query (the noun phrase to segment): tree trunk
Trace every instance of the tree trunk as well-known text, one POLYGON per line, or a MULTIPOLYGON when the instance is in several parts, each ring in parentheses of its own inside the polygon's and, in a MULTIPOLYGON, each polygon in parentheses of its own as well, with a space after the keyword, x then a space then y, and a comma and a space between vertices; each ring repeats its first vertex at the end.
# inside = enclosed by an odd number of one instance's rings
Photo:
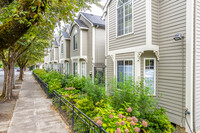
POLYGON ((4 80, 3 87, 3 91, 1 96, 4 97, 5 97, 6 89, 6 83, 8 70, 8 69, 9 68, 4 66, 4 80))
POLYGON ((23 80, 23 76, 24 72, 23 74, 23 68, 25 67, 20 67, 20 71, 19 80, 23 80))

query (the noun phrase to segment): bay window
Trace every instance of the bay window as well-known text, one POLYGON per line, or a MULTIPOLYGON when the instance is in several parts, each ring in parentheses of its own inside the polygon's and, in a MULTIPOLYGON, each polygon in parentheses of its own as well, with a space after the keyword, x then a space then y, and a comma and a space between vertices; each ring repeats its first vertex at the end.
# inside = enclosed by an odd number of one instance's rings
POLYGON ((69 74, 69 63, 66 63, 66 74, 69 74))
POLYGON ((145 58, 144 61, 144 71, 145 85, 146 87, 150 87, 150 92, 154 95, 155 95, 156 91, 155 92, 156 82, 156 60, 153 58, 145 58))
POLYGON ((84 62, 82 62, 81 67, 81 76, 85 76, 86 78, 86 63, 84 62))

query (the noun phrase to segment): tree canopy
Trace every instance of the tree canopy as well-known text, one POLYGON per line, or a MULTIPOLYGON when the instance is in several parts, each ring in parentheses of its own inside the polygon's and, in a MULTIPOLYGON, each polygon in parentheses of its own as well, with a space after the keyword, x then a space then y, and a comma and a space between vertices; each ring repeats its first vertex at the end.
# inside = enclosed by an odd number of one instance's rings
POLYGON ((99 3, 100 0, 2 0, 0 3, 0 8, 1 6, 0 13, 0 50, 8 48, 16 43, 31 27, 35 25, 40 26, 38 25, 48 26, 52 28, 50 29, 54 29, 55 24, 61 20, 65 21, 66 22, 70 20, 72 20, 75 15, 75 13, 87 8, 88 9, 89 9, 92 3, 101 6, 99 3))

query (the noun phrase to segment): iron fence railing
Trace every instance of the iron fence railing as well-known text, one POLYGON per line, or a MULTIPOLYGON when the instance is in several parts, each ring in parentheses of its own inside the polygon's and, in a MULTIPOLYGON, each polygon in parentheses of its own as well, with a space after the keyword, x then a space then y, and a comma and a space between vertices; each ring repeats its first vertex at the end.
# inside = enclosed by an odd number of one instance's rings
POLYGON ((52 98, 53 104, 54 106, 58 111, 65 122, 69 127, 73 133, 107 133, 102 127, 98 125, 91 119, 76 107, 76 106, 66 99, 60 94, 57 91, 53 90, 53 92, 50 96, 49 93, 49 89, 48 84, 47 84, 34 73, 33 74, 35 78, 39 83, 42 88, 47 95, 47 96, 52 98))
POLYGON ((49 87, 47 83, 46 83, 39 77, 33 72, 33 75, 37 81, 40 85, 43 90, 46 94, 48 98, 51 98, 52 96, 49 92, 49 87))

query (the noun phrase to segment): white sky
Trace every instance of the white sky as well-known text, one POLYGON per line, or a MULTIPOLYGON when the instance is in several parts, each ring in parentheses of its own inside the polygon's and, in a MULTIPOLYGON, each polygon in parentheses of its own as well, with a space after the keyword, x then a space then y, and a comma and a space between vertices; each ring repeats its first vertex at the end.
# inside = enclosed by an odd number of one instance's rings
MULTIPOLYGON (((102 16, 103 14, 103 9, 102 9, 99 7, 95 5, 92 5, 91 9, 89 10, 84 11, 84 12, 89 13, 96 15, 102 16)), ((101 0, 101 2, 100 3, 104 6, 105 5, 107 0, 101 0)), ((58 34, 58 29, 60 28, 55 28, 54 33, 55 35, 58 34)), ((61 21, 61 28, 64 24, 63 21, 62 23, 61 21)), ((82 12, 83 12, 83 11, 82 10, 82 12)))

